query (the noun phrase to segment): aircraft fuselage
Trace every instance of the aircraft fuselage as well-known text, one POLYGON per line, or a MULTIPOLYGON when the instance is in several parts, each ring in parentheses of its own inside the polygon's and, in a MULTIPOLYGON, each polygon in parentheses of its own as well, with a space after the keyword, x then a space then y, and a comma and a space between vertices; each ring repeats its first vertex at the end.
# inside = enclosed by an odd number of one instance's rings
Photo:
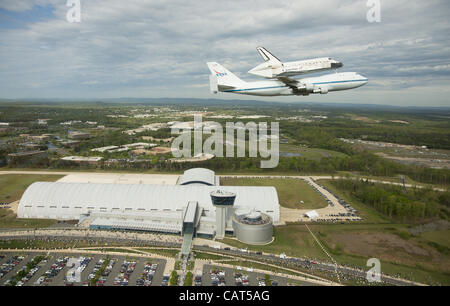
POLYGON ((325 94, 329 92, 345 90, 357 88, 364 85, 368 82, 367 78, 357 73, 351 72, 347 72, 343 73, 336 73, 324 75, 323 76, 299 79, 297 85, 289 85, 277 80, 272 80, 252 82, 247 82, 238 88, 218 90, 222 92, 260 96, 280 96, 294 95, 325 94))

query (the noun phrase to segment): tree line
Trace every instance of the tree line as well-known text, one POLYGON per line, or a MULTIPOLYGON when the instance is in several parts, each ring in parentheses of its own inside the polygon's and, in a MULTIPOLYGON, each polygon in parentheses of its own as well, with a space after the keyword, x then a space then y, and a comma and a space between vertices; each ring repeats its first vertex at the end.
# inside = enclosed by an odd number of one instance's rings
POLYGON ((440 218, 447 219, 450 215, 449 191, 445 192, 435 191, 429 188, 411 188, 405 189, 401 186, 374 183, 367 180, 340 179, 330 181, 333 185, 341 190, 349 192, 351 196, 357 199, 361 202, 372 207, 379 212, 389 217, 403 221, 409 220, 412 221, 419 221, 425 219, 435 219, 440 218))

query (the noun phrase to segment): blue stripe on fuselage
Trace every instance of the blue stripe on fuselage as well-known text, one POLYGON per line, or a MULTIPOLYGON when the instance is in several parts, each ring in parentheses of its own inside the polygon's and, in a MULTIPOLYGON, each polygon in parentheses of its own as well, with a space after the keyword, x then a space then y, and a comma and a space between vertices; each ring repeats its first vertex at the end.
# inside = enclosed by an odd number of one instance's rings
MULTIPOLYGON (((243 91, 260 90, 267 89, 282 88, 287 86, 288 85, 284 85, 282 86, 276 86, 266 87, 254 88, 242 89, 226 90, 222 92, 232 92, 243 91)), ((369 80, 367 79, 362 79, 358 80, 351 80, 337 81, 323 82, 311 83, 314 85, 326 84, 339 83, 358 82, 364 82, 369 80)))
POLYGON ((340 83, 353 82, 364 82, 369 80, 367 79, 361 79, 357 80, 348 80, 338 81, 322 82, 312 83, 313 85, 324 84, 340 83))
POLYGON ((287 86, 288 85, 284 85, 280 86, 276 86, 266 87, 254 88, 242 89, 228 90, 223 91, 225 92, 229 92, 242 91, 246 91, 257 90, 266 89, 283 88, 287 86))

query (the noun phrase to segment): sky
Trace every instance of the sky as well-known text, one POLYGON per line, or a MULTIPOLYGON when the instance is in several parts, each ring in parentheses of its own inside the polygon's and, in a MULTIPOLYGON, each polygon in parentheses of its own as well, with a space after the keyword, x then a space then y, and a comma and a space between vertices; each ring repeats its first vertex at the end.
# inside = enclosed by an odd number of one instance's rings
POLYGON ((370 23, 367 19, 367 0, 280 0, 236 1, 194 0, 175 1, 169 0, 81 0, 80 22, 69 22, 66 16, 68 11, 67 0, 0 0, 0 98, 23 99, 31 98, 92 99, 131 97, 150 98, 173 97, 265 100, 283 102, 304 102, 380 104, 402 106, 450 106, 450 0, 381 0, 381 21, 370 23), (265 98, 221 93, 214 95, 210 94, 206 61, 219 62, 244 80, 260 80, 246 71, 263 62, 255 48, 262 45, 283 61, 292 61, 318 57, 331 57, 345 63, 340 72, 355 71, 369 78, 369 84, 357 89, 320 95, 265 98))

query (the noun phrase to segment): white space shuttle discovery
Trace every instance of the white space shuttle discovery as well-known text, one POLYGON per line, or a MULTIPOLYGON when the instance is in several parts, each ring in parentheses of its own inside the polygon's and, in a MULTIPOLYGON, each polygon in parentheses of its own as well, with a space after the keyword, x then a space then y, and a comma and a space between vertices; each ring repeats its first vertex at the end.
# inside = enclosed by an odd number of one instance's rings
POLYGON ((248 73, 258 76, 266 78, 288 77, 291 76, 300 75, 319 72, 327 70, 336 69, 343 67, 342 63, 336 60, 329 58, 317 58, 299 61, 289 62, 282 62, 263 47, 257 47, 257 50, 265 62, 248 71, 248 73))
POLYGON ((212 93, 222 92, 260 96, 276 96, 299 95, 306 96, 310 94, 326 94, 333 91, 339 91, 353 89, 364 85, 368 82, 367 78, 355 72, 333 73, 320 76, 299 79, 295 79, 284 76, 279 76, 273 79, 253 82, 247 82, 241 79, 219 64, 215 62, 208 62, 207 65, 210 71, 210 89, 212 93))

